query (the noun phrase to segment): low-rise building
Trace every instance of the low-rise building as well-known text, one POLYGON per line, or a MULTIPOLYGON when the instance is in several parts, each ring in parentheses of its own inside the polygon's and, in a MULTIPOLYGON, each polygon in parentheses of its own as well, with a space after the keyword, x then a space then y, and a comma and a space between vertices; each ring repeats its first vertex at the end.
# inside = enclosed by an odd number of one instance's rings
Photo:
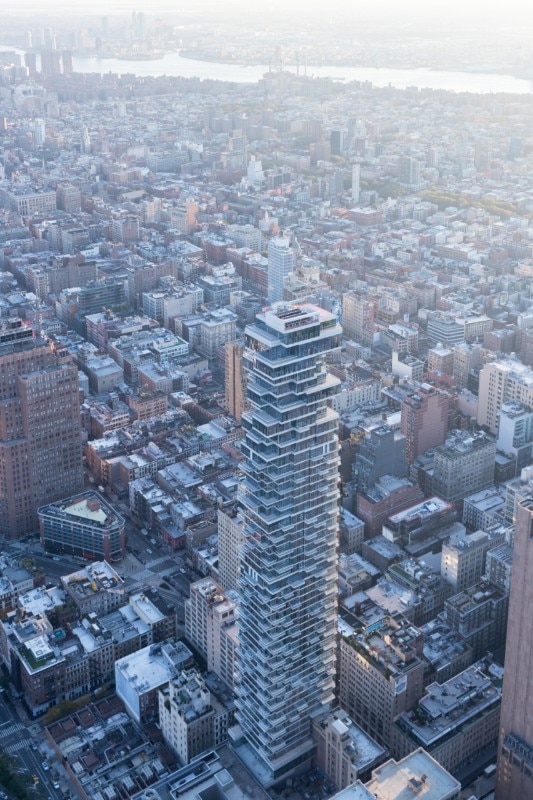
POLYGON ((180 675, 170 681, 167 687, 159 691, 159 716, 161 731, 165 741, 177 755, 182 764, 188 764, 192 759, 205 751, 219 746, 226 741, 229 718, 229 713, 211 694, 200 675, 195 669, 182 670, 180 675))
POLYGON ((495 653, 505 642, 509 595, 504 593, 495 587, 483 580, 460 593, 446 600, 443 616, 444 621, 458 632, 466 643, 472 648, 474 659, 480 659, 488 652, 495 653))
MULTIPOLYGON (((421 560, 407 559, 390 566, 386 573, 386 583, 392 582, 400 587, 405 593, 399 597, 403 597, 404 613, 415 625, 420 626, 437 616, 443 609, 445 600, 453 593, 452 587, 436 572, 421 560)), ((382 605, 386 606, 386 600, 382 605)), ((377 601, 375 595, 373 600, 377 601)))
POLYGON ((465 669, 473 663, 472 649, 462 638, 459 633, 436 617, 421 628, 424 638, 423 657, 426 664, 425 681, 426 685, 433 681, 443 683, 465 669))
POLYGON ((18 559, 6 553, 0 553, 0 611, 4 611, 16 608, 18 597, 32 589, 34 583, 32 575, 28 571, 20 562, 18 559))
POLYGON ((149 645, 115 662, 115 676, 116 692, 124 704, 129 714, 137 723, 144 723, 158 719, 159 708, 158 691, 184 669, 192 663, 193 657, 191 651, 181 642, 169 642, 149 645))
POLYGON ((341 598, 348 598, 352 595, 358 592, 363 591, 373 585, 376 581, 379 574, 379 570, 359 555, 355 553, 349 555, 341 553, 339 559, 339 592, 341 598))
POLYGON ((104 559, 110 561, 118 561, 125 556, 125 521, 104 499, 98 492, 88 491, 42 507, 38 511, 41 544, 49 551, 82 556, 92 559, 104 559))
POLYGON ((422 637, 419 630, 399 615, 387 616, 382 614, 380 618, 368 625, 352 631, 343 626, 340 644, 339 671, 339 697, 340 703, 357 725, 381 744, 391 748, 392 722, 400 712, 414 708, 423 694, 424 663, 419 656, 422 652, 422 637))
POLYGON ((496 522, 500 522, 504 514, 505 498, 505 488, 501 486, 492 486, 464 498, 463 509, 463 522, 467 528, 474 531, 485 530, 496 522))
POLYGON ((91 800, 95 798, 138 797, 168 773, 168 767, 164 765, 158 752, 158 747, 150 742, 139 726, 126 714, 119 699, 111 696, 97 702, 88 704, 75 713, 52 723, 46 727, 46 738, 53 750, 58 763, 62 764, 74 786, 76 796, 84 800, 91 800))
POLYGON ((433 549, 438 539, 449 537, 457 515, 452 505, 439 497, 433 496, 421 502, 409 506, 403 510, 388 517, 383 524, 382 531, 385 538, 402 546, 412 548, 418 545, 422 548, 433 549))
MULTIPOLYGON (((458 800, 462 785, 446 771, 440 764, 421 748, 397 762, 392 759, 373 771, 372 778, 366 785, 371 800, 388 800, 413 795, 422 795, 425 800, 458 800)), ((364 795, 354 800, 367 800, 364 795)), ((348 800, 340 796, 334 800, 348 800)))
POLYGON ((493 438, 482 432, 473 434, 468 431, 455 430, 449 434, 445 444, 435 449, 433 480, 433 489, 435 493, 452 503, 460 503, 467 495, 478 492, 492 485, 494 478, 494 473, 496 450, 496 444, 493 438))
POLYGON ((490 747, 496 745, 498 737, 501 697, 501 686, 502 669, 492 665, 493 672, 482 662, 468 668, 445 683, 433 683, 427 686, 426 692, 414 710, 402 713, 394 723, 399 736, 397 749, 405 755, 417 747, 422 747, 452 774, 456 774, 462 766, 478 757, 490 747))
POLYGON ((340 551, 346 554, 360 553, 363 545, 365 530, 365 525, 363 521, 341 506, 340 511, 339 529, 340 539, 340 551))
POLYGON ((10 670, 10 676, 15 686, 23 695, 25 704, 32 716, 37 716, 45 712, 52 706, 66 700, 71 700, 90 691, 90 677, 88 659, 77 642, 67 641, 65 631, 60 628, 54 629, 44 613, 11 622, 3 622, 2 638, 9 653, 3 652, 4 660, 10 670))
POLYGON ((512 568, 513 550, 509 543, 505 542, 487 552, 486 559, 486 566, 485 579, 492 585, 499 589, 503 593, 508 594, 510 590, 510 585, 512 568))
POLYGON ((61 578, 61 582, 66 593, 70 596, 81 616, 93 612, 100 616, 110 613, 124 604, 126 599, 125 582, 106 560, 90 564, 75 572, 61 578))
POLYGON ((467 536, 459 534, 454 535, 442 546, 441 575, 453 588, 457 592, 461 592, 479 581, 484 572, 486 555, 490 548, 495 547, 504 541, 504 528, 500 526, 494 530, 487 532, 479 530, 467 536))
POLYGON ((365 541, 362 548, 362 556, 368 561, 380 570, 384 571, 392 564, 403 559, 406 555, 404 550, 394 543, 382 536, 377 536, 365 541))
POLYGON ((208 669, 216 674, 228 688, 233 689, 235 668, 235 652, 238 645, 238 609, 235 602, 225 595, 221 587, 210 578, 205 578, 192 584, 190 588, 190 598, 185 601, 185 622, 186 638, 200 655, 206 660, 208 669))
POLYGON ((357 494, 357 514, 364 524, 366 537, 369 538, 377 535, 381 532, 383 524, 390 516, 398 513, 422 500, 424 496, 419 486, 415 484, 406 478, 401 478, 391 475, 383 475, 370 487, 366 491, 357 494))
POLYGON ((312 721, 313 735, 317 745, 316 766, 330 783, 339 789, 344 788, 357 780, 366 780, 370 775, 370 771, 386 758, 386 750, 376 742, 354 723, 343 709, 339 708, 312 721))

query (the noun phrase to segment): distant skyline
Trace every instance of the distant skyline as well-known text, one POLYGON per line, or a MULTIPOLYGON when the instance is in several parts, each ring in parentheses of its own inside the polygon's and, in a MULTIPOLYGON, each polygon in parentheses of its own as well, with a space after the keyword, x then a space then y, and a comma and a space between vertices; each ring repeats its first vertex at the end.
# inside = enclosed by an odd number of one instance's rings
MULTIPOLYGON (((417 22, 433 22, 437 25, 448 27, 456 25, 459 30, 466 20, 476 23, 482 28, 495 24, 505 27, 521 27, 533 25, 533 8, 529 7, 521 0, 509 0, 505 3, 494 0, 487 2, 480 0, 449 0, 445 3, 435 5, 422 0, 405 0, 400 5, 394 0, 377 0, 371 4, 356 4, 347 0, 335 0, 326 7, 311 7, 303 2, 288 4, 282 0, 270 0, 267 11, 264 6, 253 7, 244 0, 227 0, 223 9, 211 0, 199 0, 195 5, 195 9, 208 9, 228 15, 235 12, 250 14, 255 11, 259 24, 261 19, 266 27, 272 22, 273 14, 292 18, 301 12, 303 22, 323 16, 325 21, 334 21, 339 14, 353 21, 379 19, 386 26, 387 19, 402 20, 407 28, 416 28, 417 22)), ((173 0, 136 0, 115 0, 111 3, 100 0, 82 0, 74 5, 66 0, 51 0, 46 5, 46 16, 67 12, 71 19, 81 15, 111 15, 137 11, 155 15, 159 13, 190 16, 190 8, 182 8, 173 0)), ((2 9, 5 16, 32 16, 43 12, 43 4, 38 0, 29 0, 22 6, 11 0, 7 0, 2 9)))

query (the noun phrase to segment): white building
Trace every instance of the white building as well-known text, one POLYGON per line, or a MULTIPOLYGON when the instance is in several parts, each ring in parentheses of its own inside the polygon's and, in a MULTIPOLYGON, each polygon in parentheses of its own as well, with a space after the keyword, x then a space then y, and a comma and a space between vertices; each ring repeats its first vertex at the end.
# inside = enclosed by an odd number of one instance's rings
POLYGON ((510 400, 517 401, 529 408, 533 408, 533 371, 519 360, 512 357, 486 363, 480 372, 479 381, 479 401, 477 423, 488 427, 491 432, 495 434, 498 430, 499 418, 499 413, 505 403, 510 400))
POLYGON ((218 747, 226 741, 229 714, 210 693, 199 673, 194 669, 184 670, 159 692, 159 718, 162 735, 167 744, 173 749, 182 763, 187 764, 195 757, 207 750, 218 747))
POLYGON ((214 359, 217 357, 219 349, 228 342, 236 339, 236 327, 237 315, 227 309, 216 309, 203 317, 200 324, 200 341, 198 349, 207 359, 214 359))
POLYGON ((514 457, 516 461, 515 475, 520 473, 521 469, 529 465, 532 461, 533 435, 533 412, 517 401, 508 401, 502 405, 499 414, 499 421, 497 441, 497 450, 514 457))
POLYGON ((192 653, 181 641, 174 644, 153 644, 116 661, 115 666, 115 674, 116 692, 124 704, 129 715, 139 723, 143 723, 149 720, 157 719, 158 707, 157 693, 160 688, 164 686, 192 661, 192 653))
POLYGON ((423 798, 423 800, 459 800, 462 785, 431 756, 424 749, 420 748, 397 762, 393 758, 373 771, 371 780, 364 784, 359 781, 336 794, 331 800, 399 800, 405 798, 423 798))
POLYGON ((469 535, 462 534, 455 534, 451 536, 449 541, 442 546, 441 575, 447 582, 451 584, 457 593, 461 592, 478 582, 484 573, 486 556, 489 549, 504 542, 503 531, 500 537, 494 537, 483 531, 479 530, 469 535))
POLYGON ((289 237, 280 237, 270 241, 268 249, 268 298, 271 303, 283 300, 284 279, 294 270, 294 253, 290 245, 289 237))

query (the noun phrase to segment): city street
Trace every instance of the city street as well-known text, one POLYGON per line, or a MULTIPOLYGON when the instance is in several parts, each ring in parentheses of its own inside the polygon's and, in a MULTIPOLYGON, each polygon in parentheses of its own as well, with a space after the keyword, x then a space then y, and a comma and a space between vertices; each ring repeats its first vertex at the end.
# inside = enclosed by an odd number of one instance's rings
POLYGON ((42 737, 40 726, 38 726, 39 733, 33 738, 31 732, 23 721, 13 701, 5 690, 0 695, 0 750, 12 756, 21 769, 30 776, 36 775, 40 782, 36 786, 36 795, 58 799, 64 796, 61 789, 54 789, 53 783, 56 779, 53 769, 44 770, 43 765, 45 758, 38 745, 42 737))

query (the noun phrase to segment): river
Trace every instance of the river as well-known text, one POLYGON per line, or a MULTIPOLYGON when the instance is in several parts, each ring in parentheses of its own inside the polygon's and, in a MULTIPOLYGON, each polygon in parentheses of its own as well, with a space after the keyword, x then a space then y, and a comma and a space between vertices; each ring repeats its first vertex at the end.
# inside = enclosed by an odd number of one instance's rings
MULTIPOLYGON (((308 76, 325 77, 347 81, 368 81, 378 87, 391 86, 401 89, 413 87, 476 93, 508 93, 527 94, 533 92, 533 81, 517 78, 512 75, 423 69, 376 68, 366 67, 308 66, 307 71, 308 76)), ((179 77, 195 77, 245 83, 256 83, 268 69, 267 65, 244 66, 231 63, 220 63, 186 58, 177 53, 170 53, 157 60, 125 60, 112 58, 74 57, 73 61, 74 71, 82 73, 103 73, 132 74, 143 77, 165 75, 179 77)), ((13 50, 14 48, 0 46, 0 50, 13 50)), ((294 67, 288 69, 295 71, 294 67)))

